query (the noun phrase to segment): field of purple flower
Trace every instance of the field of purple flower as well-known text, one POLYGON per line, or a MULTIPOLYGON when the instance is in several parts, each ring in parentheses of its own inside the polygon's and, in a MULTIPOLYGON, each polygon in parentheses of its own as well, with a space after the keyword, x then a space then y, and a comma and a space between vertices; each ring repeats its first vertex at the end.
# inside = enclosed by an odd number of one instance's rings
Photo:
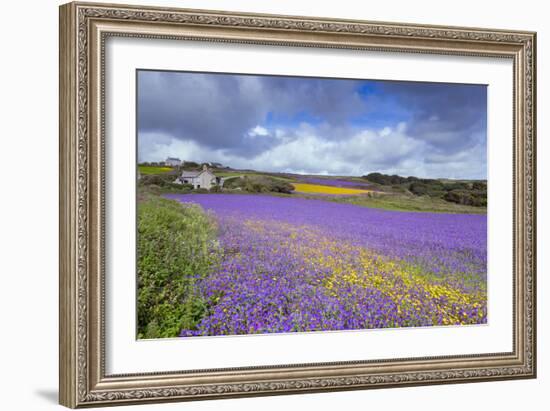
POLYGON ((170 194, 166 196, 184 203, 197 203, 218 221, 220 244, 223 250, 222 262, 210 275, 196 283, 197 291, 209 307, 195 329, 182 329, 180 336, 240 334, 444 325, 481 324, 487 322, 486 251, 486 215, 397 212, 315 200, 254 195, 200 194, 184 195, 170 194))

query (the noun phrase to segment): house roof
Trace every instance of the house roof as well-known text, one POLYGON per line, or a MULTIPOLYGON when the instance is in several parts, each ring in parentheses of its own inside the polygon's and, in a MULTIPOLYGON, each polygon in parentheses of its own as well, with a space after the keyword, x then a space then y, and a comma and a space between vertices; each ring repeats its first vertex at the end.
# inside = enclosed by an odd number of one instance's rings
POLYGON ((185 170, 181 172, 180 177, 183 178, 191 178, 200 176, 201 174, 206 172, 214 176, 214 175, 205 165, 204 168, 202 170, 188 171, 185 170))
POLYGON ((200 175, 203 171, 202 170, 200 171, 182 171, 181 176, 182 177, 196 177, 200 175))

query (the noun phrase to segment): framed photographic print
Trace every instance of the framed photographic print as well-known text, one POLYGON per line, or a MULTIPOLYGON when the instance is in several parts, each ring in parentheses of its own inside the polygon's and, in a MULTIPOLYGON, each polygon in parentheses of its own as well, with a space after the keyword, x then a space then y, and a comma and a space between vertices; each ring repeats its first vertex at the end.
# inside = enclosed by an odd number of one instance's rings
POLYGON ((535 218, 535 33, 510 31, 83 3, 70 3, 60 7, 60 403, 72 407, 215 398, 527 378, 536 377, 535 218))

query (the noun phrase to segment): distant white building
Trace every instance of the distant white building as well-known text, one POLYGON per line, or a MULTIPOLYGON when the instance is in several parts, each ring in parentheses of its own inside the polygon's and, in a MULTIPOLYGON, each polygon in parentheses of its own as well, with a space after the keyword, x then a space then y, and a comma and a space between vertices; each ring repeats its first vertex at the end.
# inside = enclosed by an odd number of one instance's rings
POLYGON ((164 163, 166 166, 177 167, 181 166, 182 162, 179 158, 168 157, 165 161, 164 163))
POLYGON ((203 165, 203 169, 198 171, 182 171, 181 175, 175 180, 175 183, 180 184, 192 184, 194 189, 202 188, 206 189, 210 189, 215 186, 223 184, 223 179, 218 178, 210 171, 206 165, 203 165))

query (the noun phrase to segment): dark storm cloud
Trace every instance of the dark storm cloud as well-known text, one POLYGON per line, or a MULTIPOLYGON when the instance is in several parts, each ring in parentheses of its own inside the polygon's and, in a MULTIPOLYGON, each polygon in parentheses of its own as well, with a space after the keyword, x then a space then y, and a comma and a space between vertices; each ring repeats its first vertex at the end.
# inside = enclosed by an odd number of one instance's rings
POLYGON ((409 134, 414 138, 425 141, 441 152, 450 153, 482 143, 486 144, 479 138, 485 139, 487 122, 486 117, 487 96, 486 87, 478 85, 410 82, 380 82, 380 90, 385 94, 393 96, 402 106, 407 107, 411 114, 408 130, 409 134))
POLYGON ((335 126, 341 125, 366 109, 365 102, 355 90, 359 82, 351 81, 325 80, 281 77, 220 75, 193 73, 140 71, 138 75, 138 131, 143 132, 156 132, 167 133, 177 139, 195 141, 207 146, 247 155, 259 154, 278 142, 268 139, 257 139, 253 145, 245 138, 249 130, 265 122, 269 114, 280 120, 295 122, 298 114, 307 112, 309 116, 319 119, 335 126))
MULTIPOLYGON (((251 78, 242 80, 238 77, 170 72, 142 72, 138 73, 138 131, 143 132, 154 132, 168 134, 177 139, 196 141, 208 146, 223 149, 231 149, 239 146, 246 131, 259 123, 265 114, 265 110, 255 90, 259 85, 251 78)), ((256 147, 260 152, 264 147, 256 147)))

